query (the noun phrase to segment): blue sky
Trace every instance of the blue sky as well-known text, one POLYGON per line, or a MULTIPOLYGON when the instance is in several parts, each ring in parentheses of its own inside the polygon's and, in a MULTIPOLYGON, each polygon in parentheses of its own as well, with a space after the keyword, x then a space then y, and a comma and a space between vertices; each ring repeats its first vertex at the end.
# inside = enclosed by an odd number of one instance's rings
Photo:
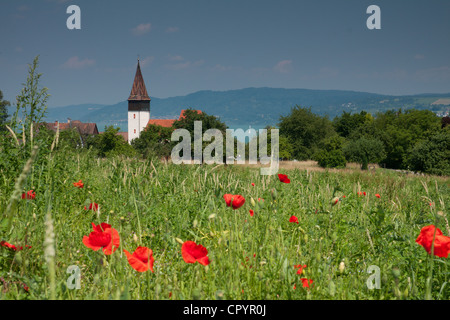
POLYGON ((60 0, 0 0, 0 87, 6 99, 14 102, 26 78, 28 66, 36 55, 40 55, 39 72, 43 73, 41 85, 49 87, 49 107, 86 103, 113 104, 127 99, 130 92, 139 54, 143 74, 150 96, 161 98, 187 94, 201 90, 226 90, 253 87, 265 87, 352 90, 388 94, 450 93, 450 1, 446 0, 318 0, 314 1, 288 0, 166 0, 162 1, 60 0), (367 7, 374 4, 381 8, 381 30, 370 30, 366 27, 367 7), (81 9, 81 30, 67 30, 67 6, 77 4, 81 9))

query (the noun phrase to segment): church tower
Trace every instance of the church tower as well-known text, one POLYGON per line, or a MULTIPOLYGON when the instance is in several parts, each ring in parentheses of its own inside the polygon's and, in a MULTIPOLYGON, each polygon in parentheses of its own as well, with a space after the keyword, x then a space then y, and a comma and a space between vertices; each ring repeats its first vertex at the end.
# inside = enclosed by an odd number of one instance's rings
POLYGON ((150 98, 148 95, 142 75, 139 62, 139 58, 138 61, 137 68, 132 88, 131 93, 128 99, 128 141, 130 144, 132 140, 139 137, 141 131, 144 130, 148 123, 150 118, 150 98))

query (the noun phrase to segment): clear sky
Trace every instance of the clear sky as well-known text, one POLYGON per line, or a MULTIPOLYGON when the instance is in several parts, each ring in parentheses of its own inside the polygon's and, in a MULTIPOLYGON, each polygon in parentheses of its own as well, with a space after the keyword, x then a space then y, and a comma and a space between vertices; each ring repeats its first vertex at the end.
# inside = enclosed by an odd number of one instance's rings
POLYGON ((41 84, 49 88, 49 107, 86 103, 113 104, 127 99, 130 93, 139 54, 144 79, 150 96, 161 98, 186 94, 201 90, 224 90, 259 87, 355 90, 393 95, 450 92, 450 0, 444 0, 246 0, 166 0, 162 1, 62 0, 0 0, 0 87, 6 99, 13 103, 26 79, 28 66, 36 55, 40 55, 39 72, 43 73, 41 84), (81 30, 70 30, 66 27, 67 7, 74 4, 81 8, 81 30), (381 10, 381 29, 369 30, 365 24, 369 16, 366 12, 369 5, 378 5, 381 10))

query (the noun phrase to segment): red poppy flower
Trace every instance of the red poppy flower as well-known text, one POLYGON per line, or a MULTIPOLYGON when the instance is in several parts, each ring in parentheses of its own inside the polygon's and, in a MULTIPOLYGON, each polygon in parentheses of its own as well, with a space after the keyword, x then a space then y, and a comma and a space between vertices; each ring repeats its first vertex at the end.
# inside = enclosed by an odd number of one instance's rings
POLYGON ((416 238, 416 243, 421 244, 430 255, 431 253, 432 244, 435 230, 436 230, 434 246, 434 255, 441 257, 447 258, 450 251, 450 237, 444 236, 441 230, 433 225, 428 225, 430 226, 423 227, 417 239, 416 238))
POLYGON ((378 198, 380 198, 382 197, 378 194, 376 194, 374 195, 378 198))
POLYGON ((224 196, 223 197, 227 205, 227 206, 231 206, 231 203, 233 195, 231 194, 224 194, 224 196))
MULTIPOLYGON (((98 209, 98 204, 96 203, 91 203, 89 206, 89 210, 97 211, 98 209)), ((86 206, 84 206, 84 210, 88 210, 86 206)))
POLYGON ((264 199, 262 198, 258 198, 258 201, 264 201, 264 199))
POLYGON ((96 226, 94 223, 92 223, 93 229, 89 236, 83 236, 83 243, 89 248, 95 251, 102 249, 105 254, 109 255, 116 251, 120 244, 120 239, 118 231, 106 223, 102 223, 96 226))
POLYGON ((252 186, 255 186, 255 183, 251 183, 252 186))
POLYGON ((289 222, 293 223, 297 223, 298 225, 299 222, 297 217, 295 216, 291 216, 289 220, 289 222))
MULTIPOLYGON (((4 241, 0 241, 0 246, 6 247, 13 250, 14 251, 23 250, 23 246, 21 246, 18 248, 14 245, 7 243, 9 242, 4 241)), ((27 245, 24 247, 29 248, 33 247, 27 245)))
POLYGON ((254 211, 250 209, 249 211, 250 215, 250 216, 254 216, 254 211))
POLYGON ((192 241, 187 241, 185 242, 184 242, 181 249, 183 260, 187 263, 193 263, 198 262, 203 265, 207 266, 210 262, 208 256, 207 257, 208 252, 206 248, 199 244, 199 245, 192 241))
POLYGON ((22 199, 35 199, 36 195, 35 191, 34 193, 33 190, 30 190, 26 193, 22 193, 22 199))
POLYGON ((366 192, 363 192, 363 195, 366 196, 366 192))
POLYGON ((284 183, 290 183, 290 180, 287 175, 283 174, 278 174, 279 180, 284 183))
POLYGON ((303 287, 307 287, 307 288, 311 287, 309 285, 313 283, 313 280, 312 279, 302 278, 300 279, 302 282, 303 287))
POLYGON ((8 243, 5 241, 1 241, 0 244, 1 246, 6 247, 15 251, 17 250, 16 246, 8 243))
POLYGON ((294 267, 298 269, 297 272, 297 274, 301 275, 300 274, 304 271, 302 270, 308 266, 306 265, 302 265, 304 266, 300 265, 294 265, 294 267))
POLYGON ((73 183, 74 186, 79 188, 83 188, 84 186, 84 185, 81 179, 77 182, 73 183))
POLYGON ((150 269, 152 273, 153 271, 153 267, 154 261, 153 254, 152 250, 146 247, 142 247, 140 246, 132 253, 134 254, 130 254, 127 250, 123 250, 127 257, 128 261, 132 268, 139 272, 144 272, 150 269))
POLYGON ((237 209, 241 207, 245 202, 245 198, 243 196, 239 195, 236 195, 226 194, 223 196, 227 206, 231 206, 234 208, 232 209, 237 209))
POLYGON ((344 195, 341 197, 346 198, 346 196, 344 195))

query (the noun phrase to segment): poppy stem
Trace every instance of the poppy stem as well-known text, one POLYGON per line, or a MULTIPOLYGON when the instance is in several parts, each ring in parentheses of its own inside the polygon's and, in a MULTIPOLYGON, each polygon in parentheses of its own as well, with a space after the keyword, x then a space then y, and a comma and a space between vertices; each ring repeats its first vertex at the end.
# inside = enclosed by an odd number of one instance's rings
POLYGON ((432 292, 431 294, 432 288, 433 269, 434 261, 434 250, 436 234, 438 221, 438 217, 436 215, 435 225, 431 249, 430 254, 430 259, 431 259, 430 263, 429 272, 429 276, 427 279, 426 283, 426 287, 425 300, 432 300, 432 292))

